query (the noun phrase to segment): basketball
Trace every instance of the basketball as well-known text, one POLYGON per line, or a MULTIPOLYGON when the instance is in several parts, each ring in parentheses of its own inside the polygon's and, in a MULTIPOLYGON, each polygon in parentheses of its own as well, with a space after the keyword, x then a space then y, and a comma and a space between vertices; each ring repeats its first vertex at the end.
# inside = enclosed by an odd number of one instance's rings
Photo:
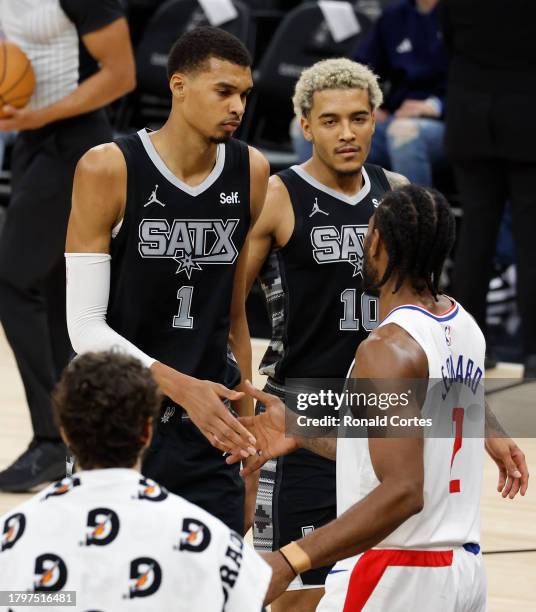
POLYGON ((33 93, 35 85, 35 75, 31 64, 28 58, 20 48, 12 42, 2 41, 0 44, 0 119, 6 116, 2 109, 4 105, 10 105, 19 108, 24 107, 30 99, 33 93))

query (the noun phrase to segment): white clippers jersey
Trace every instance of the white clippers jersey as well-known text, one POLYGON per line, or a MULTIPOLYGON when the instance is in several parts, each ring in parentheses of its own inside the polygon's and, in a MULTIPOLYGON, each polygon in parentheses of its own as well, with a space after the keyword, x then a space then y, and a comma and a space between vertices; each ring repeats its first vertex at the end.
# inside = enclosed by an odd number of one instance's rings
MULTIPOLYGON (((485 340, 474 319, 458 304, 453 302, 450 309, 438 317, 415 305, 406 305, 396 308, 382 321, 381 325, 396 324, 408 332, 421 346, 428 358, 429 378, 427 399, 422 409, 422 417, 432 417, 434 424, 430 431, 425 431, 424 452, 424 506, 421 512, 411 517, 380 543, 376 548, 406 548, 415 549, 462 545, 466 543, 479 543, 480 535, 479 508, 484 456, 483 409, 482 385, 477 385, 484 372, 485 340), (457 377, 460 384, 452 384, 457 377), (471 388, 478 388, 476 395, 471 388), (455 389, 462 389, 457 395, 455 389)), ((371 462, 367 438, 339 438, 337 449, 337 505, 339 515, 363 498, 379 485, 371 462)))
MULTIPOLYGON (((237 534, 202 509, 167 491, 134 470, 113 468, 80 472, 44 490, 0 519, 0 590, 38 592, 76 591, 77 608, 45 607, 46 610, 152 611, 215 612, 260 612, 271 576, 271 569, 237 534)), ((16 604, 0 610, 22 611, 16 604)))

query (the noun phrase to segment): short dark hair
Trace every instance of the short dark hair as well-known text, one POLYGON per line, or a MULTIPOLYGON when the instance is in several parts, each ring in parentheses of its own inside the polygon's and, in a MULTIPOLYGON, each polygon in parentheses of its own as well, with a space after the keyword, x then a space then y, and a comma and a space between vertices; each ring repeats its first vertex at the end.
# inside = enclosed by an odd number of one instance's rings
POLYGON ((161 396, 150 372, 135 358, 115 352, 85 353, 71 362, 65 369, 53 393, 54 414, 57 424, 64 428, 71 450, 82 467, 132 467, 136 462, 143 446, 143 433, 149 419, 157 417, 161 401, 161 396))
POLYGON ((392 274, 398 275, 394 291, 398 291, 408 276, 415 291, 421 293, 427 289, 436 298, 439 292, 439 282, 444 263, 454 244, 455 232, 455 221, 449 204, 443 195, 435 189, 408 185, 388 192, 375 212, 374 225, 378 230, 387 250, 389 261, 383 277, 378 283, 376 288, 382 287, 392 274))
POLYGON ((182 35, 174 44, 168 56, 167 69, 168 80, 175 72, 192 72, 203 68, 206 62, 212 57, 228 61, 243 67, 251 66, 252 60, 249 52, 241 41, 233 35, 219 28, 208 26, 202 26, 194 29, 182 35))

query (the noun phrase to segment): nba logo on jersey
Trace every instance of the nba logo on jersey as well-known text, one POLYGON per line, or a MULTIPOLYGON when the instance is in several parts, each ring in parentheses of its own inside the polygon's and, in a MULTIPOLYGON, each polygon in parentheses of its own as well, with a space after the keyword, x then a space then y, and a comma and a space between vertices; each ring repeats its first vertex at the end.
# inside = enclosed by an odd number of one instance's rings
POLYGON ((446 344, 450 347, 452 343, 452 329, 450 325, 446 325, 444 329, 446 344))

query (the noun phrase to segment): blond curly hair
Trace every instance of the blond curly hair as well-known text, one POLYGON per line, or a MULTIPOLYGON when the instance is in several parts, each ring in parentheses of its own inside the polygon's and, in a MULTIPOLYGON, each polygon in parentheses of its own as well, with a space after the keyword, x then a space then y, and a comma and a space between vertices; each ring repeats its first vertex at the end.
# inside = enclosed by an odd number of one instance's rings
POLYGON ((366 66, 345 58, 321 60, 303 71, 296 85, 293 100, 294 111, 298 119, 310 111, 313 104, 313 96, 315 92, 331 89, 351 89, 355 88, 367 90, 372 109, 376 110, 383 102, 383 94, 379 86, 378 77, 366 66))

